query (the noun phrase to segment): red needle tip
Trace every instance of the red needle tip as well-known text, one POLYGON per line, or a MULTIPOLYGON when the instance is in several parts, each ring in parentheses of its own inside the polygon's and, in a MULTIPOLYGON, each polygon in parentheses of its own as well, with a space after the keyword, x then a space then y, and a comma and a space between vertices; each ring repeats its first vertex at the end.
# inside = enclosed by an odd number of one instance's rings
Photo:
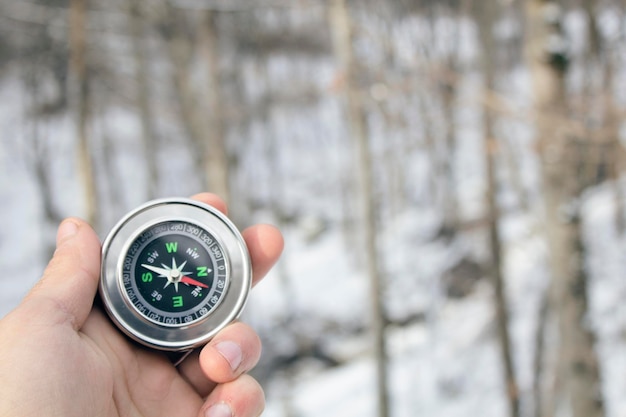
POLYGON ((187 284, 188 284, 205 288, 208 288, 208 285, 205 284, 191 278, 187 276, 183 276, 185 277, 181 278, 180 282, 187 284))

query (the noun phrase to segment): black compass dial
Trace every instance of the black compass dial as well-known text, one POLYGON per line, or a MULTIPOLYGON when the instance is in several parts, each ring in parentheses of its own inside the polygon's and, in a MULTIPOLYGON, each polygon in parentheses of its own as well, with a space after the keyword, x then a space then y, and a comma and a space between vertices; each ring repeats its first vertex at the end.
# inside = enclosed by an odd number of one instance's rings
POLYGON ((183 326, 194 322, 211 312, 219 303, 226 290, 227 278, 227 269, 223 251, 218 241, 210 232, 192 223, 181 221, 166 221, 149 227, 136 237, 130 245, 125 258, 122 272, 123 286, 127 299, 138 312, 151 321, 168 326, 183 326))

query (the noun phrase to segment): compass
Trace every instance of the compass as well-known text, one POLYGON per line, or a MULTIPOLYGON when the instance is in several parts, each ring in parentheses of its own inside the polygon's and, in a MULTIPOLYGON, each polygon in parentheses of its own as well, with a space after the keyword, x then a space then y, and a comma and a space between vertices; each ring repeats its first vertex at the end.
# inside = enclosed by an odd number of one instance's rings
POLYGON ((220 330, 239 316, 245 304, 251 285, 251 265, 246 245, 240 233, 228 218, 211 206, 188 199, 162 199, 150 202, 127 214, 111 231, 103 243, 101 277, 99 290, 107 313, 118 328, 133 340, 151 348, 167 351, 186 351, 205 344, 220 330))

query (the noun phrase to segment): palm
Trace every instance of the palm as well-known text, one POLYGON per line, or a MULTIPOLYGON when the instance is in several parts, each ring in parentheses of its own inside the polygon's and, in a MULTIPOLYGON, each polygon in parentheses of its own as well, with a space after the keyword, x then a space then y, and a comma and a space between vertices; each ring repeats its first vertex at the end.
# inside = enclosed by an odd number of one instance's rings
POLYGON ((165 356, 134 345, 121 335, 98 310, 94 310, 79 333, 80 340, 79 353, 84 355, 86 369, 98 369, 97 372, 86 373, 81 376, 85 384, 106 409, 102 416, 170 416, 174 415, 185 416, 195 416, 202 403, 202 398, 183 378, 165 356))
POLYGON ((25 318, 33 316, 18 316, 15 327, 3 330, 11 332, 19 342, 11 347, 4 358, 11 362, 14 357, 26 354, 32 358, 28 368, 22 367, 11 374, 12 386, 33 385, 32 375, 40 376, 41 382, 37 394, 43 396, 37 399, 54 405, 55 415, 83 417, 85 410, 91 410, 90 415, 96 417, 111 417, 122 416, 135 417, 146 416, 155 417, 176 415, 186 417, 196 416, 202 404, 202 398, 180 374, 164 355, 149 351, 133 344, 116 330, 99 309, 93 309, 80 331, 75 331, 71 323, 62 314, 53 318, 52 325, 44 326, 25 318))

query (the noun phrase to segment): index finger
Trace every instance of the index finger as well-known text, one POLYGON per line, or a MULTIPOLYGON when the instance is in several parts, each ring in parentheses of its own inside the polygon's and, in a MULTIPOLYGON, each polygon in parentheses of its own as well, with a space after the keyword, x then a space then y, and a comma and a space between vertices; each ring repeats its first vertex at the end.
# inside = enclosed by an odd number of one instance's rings
POLYGON ((215 194, 211 193, 205 193, 201 193, 193 195, 191 199, 207 204, 217 209, 226 215, 228 214, 227 206, 225 202, 222 198, 215 194))
MULTIPOLYGON (((251 258, 253 273, 253 285, 256 285, 267 273, 277 261, 284 248, 284 240, 282 234, 275 226, 264 224, 249 227, 242 232, 245 241, 251 258)), ((224 201, 217 195, 210 193, 201 193, 193 196, 191 198, 212 206, 227 215, 227 207, 224 201)))

